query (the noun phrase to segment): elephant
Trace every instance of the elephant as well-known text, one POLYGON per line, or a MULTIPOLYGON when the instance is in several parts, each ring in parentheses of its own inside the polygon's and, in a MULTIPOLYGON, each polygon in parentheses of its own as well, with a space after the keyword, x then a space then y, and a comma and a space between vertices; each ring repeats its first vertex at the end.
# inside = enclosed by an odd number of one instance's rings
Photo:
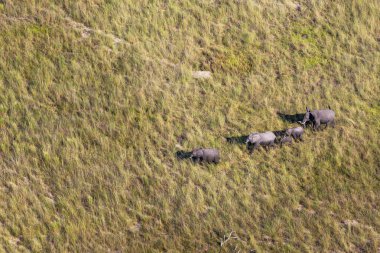
POLYGON ((269 131, 268 132, 260 133, 255 132, 249 135, 246 141, 247 147, 247 148, 250 152, 252 154, 255 149, 259 148, 259 146, 269 147, 270 146, 274 146, 274 144, 276 137, 274 133, 269 131), (253 148, 250 147, 253 145, 253 148))
POLYGON ((194 160, 196 162, 207 162, 211 163, 211 162, 215 163, 219 163, 220 159, 220 154, 218 150, 213 148, 198 148, 193 150, 191 155, 190 158, 194 160))
POLYGON ((292 137, 288 136, 285 136, 281 138, 280 141, 280 146, 281 148, 284 144, 288 143, 291 144, 292 142, 292 137))
POLYGON ((292 127, 294 128, 289 128, 285 131, 286 135, 290 137, 290 136, 294 138, 294 140, 299 140, 303 141, 303 140, 302 136, 304 132, 304 128, 302 127, 292 127))
POLYGON ((313 130, 318 130, 321 124, 326 124, 325 128, 329 125, 333 125, 331 126, 335 127, 335 113, 329 106, 329 109, 317 110, 315 110, 311 111, 307 106, 306 109, 306 113, 302 121, 298 121, 304 128, 306 123, 306 122, 311 121, 313 125, 313 130))

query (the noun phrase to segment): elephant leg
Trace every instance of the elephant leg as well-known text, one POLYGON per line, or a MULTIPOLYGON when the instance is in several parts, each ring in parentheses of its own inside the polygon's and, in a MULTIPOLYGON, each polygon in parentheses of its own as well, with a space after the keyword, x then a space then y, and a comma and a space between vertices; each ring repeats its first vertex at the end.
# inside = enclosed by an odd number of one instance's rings
POLYGON ((272 141, 273 142, 269 142, 269 143, 265 145, 267 151, 268 151, 274 146, 274 142, 272 141))
POLYGON ((250 154, 252 154, 254 150, 259 148, 260 144, 261 143, 255 143, 252 149, 251 150, 250 154))
POLYGON ((316 121, 315 124, 315 130, 319 130, 320 128, 320 121, 316 121))
POLYGON ((253 149, 252 144, 247 143, 249 144, 247 144, 247 149, 251 155, 253 153, 253 149))
POLYGON ((250 154, 252 154, 253 150, 252 144, 248 143, 247 143, 246 147, 250 154))

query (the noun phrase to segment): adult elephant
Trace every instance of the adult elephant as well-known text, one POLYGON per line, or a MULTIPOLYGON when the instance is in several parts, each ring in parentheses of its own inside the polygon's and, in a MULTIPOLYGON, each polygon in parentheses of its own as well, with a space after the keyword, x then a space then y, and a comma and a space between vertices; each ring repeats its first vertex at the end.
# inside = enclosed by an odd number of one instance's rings
POLYGON ((258 133, 256 132, 249 135, 246 141, 247 147, 247 148, 250 152, 252 154, 254 150, 260 148, 258 147, 262 146, 267 148, 274 145, 276 137, 274 133, 270 131, 262 133, 258 133))
POLYGON ((329 106, 329 109, 317 110, 315 110, 311 111, 307 106, 306 108, 306 112, 302 121, 297 121, 304 127, 306 126, 305 125, 308 121, 312 122, 313 128, 314 130, 318 130, 321 124, 325 124, 325 128, 329 125, 335 126, 335 113, 329 106))

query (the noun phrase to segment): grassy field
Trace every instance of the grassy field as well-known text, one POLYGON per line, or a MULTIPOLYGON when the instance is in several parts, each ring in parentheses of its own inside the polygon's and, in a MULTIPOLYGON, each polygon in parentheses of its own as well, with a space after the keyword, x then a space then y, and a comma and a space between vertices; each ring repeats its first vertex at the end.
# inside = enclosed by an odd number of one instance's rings
POLYGON ((0 3, 0 252, 372 252, 380 252, 380 4, 377 0, 304 0, 298 5, 290 0, 180 0, 79 0, 6 1, 0 3), (304 113, 306 105, 316 110, 331 106, 337 114, 337 127, 314 133, 307 128, 304 142, 268 151, 260 150, 251 156, 243 144, 226 142, 226 138, 243 136, 255 131, 279 130, 296 125, 279 116, 304 113), (215 147, 220 149, 223 158, 219 165, 194 164, 187 159, 178 159, 176 154, 196 147, 215 147), (192 73, 199 70, 212 71, 211 79, 194 79, 192 73))

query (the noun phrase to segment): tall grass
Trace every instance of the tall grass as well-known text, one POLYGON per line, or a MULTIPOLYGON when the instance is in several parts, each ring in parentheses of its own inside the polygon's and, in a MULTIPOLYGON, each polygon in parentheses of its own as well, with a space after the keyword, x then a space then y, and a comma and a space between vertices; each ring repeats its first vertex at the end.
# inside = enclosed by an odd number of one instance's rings
POLYGON ((380 245, 379 119, 380 115, 380 6, 378 1, 300 1, 300 11, 293 1, 113 1, 94 0, 82 1, 7 1, 0 6, 0 251, 65 252, 104 252, 111 251, 144 252, 233 252, 254 250, 258 252, 378 252, 380 245), (314 109, 332 107, 337 113, 337 127, 316 133, 307 130, 304 142, 267 152, 261 150, 250 156, 243 145, 225 142, 226 137, 246 135, 253 131, 279 130, 294 125, 281 119, 276 113, 292 114, 304 113, 306 105, 314 109), (220 148, 223 161, 218 165, 199 165, 176 157, 176 151, 187 151, 200 146, 220 148), (192 78, 192 71, 207 70, 212 72, 212 79, 202 80, 192 78), (235 236, 220 246, 220 242, 233 231, 235 236))

